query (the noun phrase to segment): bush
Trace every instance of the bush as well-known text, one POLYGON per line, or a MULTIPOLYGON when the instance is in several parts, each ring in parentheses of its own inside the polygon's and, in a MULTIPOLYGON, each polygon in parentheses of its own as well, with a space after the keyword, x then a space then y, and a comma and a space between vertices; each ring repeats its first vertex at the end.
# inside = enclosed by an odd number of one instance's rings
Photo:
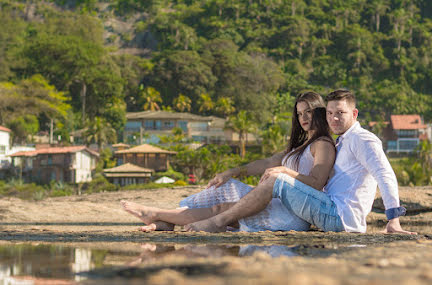
POLYGON ((167 171, 163 172, 158 172, 154 174, 155 179, 165 176, 169 177, 175 180, 185 180, 185 178, 186 178, 184 174, 180 172, 174 170, 173 168, 169 167, 169 168, 167 171))
POLYGON ((14 179, 5 184, 4 180, 0 185, 0 194, 6 196, 16 197, 21 199, 30 200, 40 200, 46 197, 47 193, 46 189, 42 186, 33 183, 27 184, 22 182, 24 181, 18 179, 14 179))
POLYGON ((239 180, 242 182, 246 184, 255 186, 258 185, 260 178, 260 176, 249 176, 245 177, 239 180))
POLYGON ((112 184, 101 174, 96 174, 92 181, 83 185, 82 191, 85 193, 95 193, 109 191, 118 191, 118 187, 116 185, 112 184))
POLYGON ((188 183, 183 180, 178 180, 174 182, 173 185, 176 186, 188 186, 188 183))
POLYGON ((49 187, 49 194, 47 194, 51 197, 55 197, 68 196, 75 194, 75 190, 73 186, 62 182, 57 182, 53 180, 53 181, 50 182, 49 187))
POLYGON ((431 179, 432 171, 427 167, 423 167, 416 157, 409 157, 407 158, 390 159, 390 162, 395 173, 399 184, 403 186, 422 186, 431 184, 431 179))

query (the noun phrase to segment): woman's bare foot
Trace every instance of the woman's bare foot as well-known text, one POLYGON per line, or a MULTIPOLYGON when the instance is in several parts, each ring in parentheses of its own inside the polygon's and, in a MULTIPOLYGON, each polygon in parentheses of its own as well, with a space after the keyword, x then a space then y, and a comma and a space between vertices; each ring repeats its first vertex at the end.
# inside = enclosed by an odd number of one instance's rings
POLYGON ((207 220, 202 220, 197 222, 186 225, 184 226, 185 230, 190 231, 196 231, 215 232, 225 232, 226 230, 226 226, 219 226, 211 219, 205 219, 207 220))
POLYGON ((145 226, 140 227, 139 230, 144 232, 161 231, 173 231, 175 225, 167 222, 161 221, 156 221, 152 223, 145 226))
POLYGON ((153 223, 157 220, 157 213, 158 209, 156 208, 148 207, 140 205, 136 203, 123 200, 120 202, 125 211, 126 211, 140 219, 146 224, 149 225, 153 223))

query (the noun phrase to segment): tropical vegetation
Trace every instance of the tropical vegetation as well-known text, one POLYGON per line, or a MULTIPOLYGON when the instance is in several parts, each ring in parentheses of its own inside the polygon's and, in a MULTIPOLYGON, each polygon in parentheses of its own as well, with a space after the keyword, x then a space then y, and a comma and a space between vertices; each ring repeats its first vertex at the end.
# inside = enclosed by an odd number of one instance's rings
POLYGON ((432 1, 422 0, 228 0, 78 0, 19 0, 0 0, 0 124, 12 129, 15 143, 29 142, 38 131, 46 131, 66 144, 72 131, 85 129, 88 134, 87 143, 97 143, 101 147, 117 141, 125 125, 126 113, 147 110, 173 110, 205 115, 215 115, 229 118, 228 127, 239 133, 241 156, 247 157, 244 147, 244 133, 252 130, 259 138, 265 154, 283 149, 286 142, 293 99, 300 91, 312 89, 323 94, 335 88, 349 88, 357 94, 361 120, 384 122, 392 114, 421 114, 427 121, 432 118, 432 1))

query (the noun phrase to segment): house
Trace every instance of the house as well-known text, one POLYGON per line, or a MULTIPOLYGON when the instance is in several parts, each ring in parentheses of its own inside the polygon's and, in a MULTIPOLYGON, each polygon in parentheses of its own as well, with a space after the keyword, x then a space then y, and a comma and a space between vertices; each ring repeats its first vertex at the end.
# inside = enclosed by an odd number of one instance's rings
POLYGON ((95 168, 99 154, 85 146, 69 146, 67 147, 50 147, 40 148, 33 151, 22 151, 10 155, 13 161, 13 166, 19 171, 19 175, 27 182, 31 182, 48 183, 53 180, 55 181, 71 183, 82 183, 92 181, 92 173, 95 168))
POLYGON ((129 163, 128 163, 112 168, 104 169, 104 175, 109 181, 111 183, 122 186, 133 184, 141 184, 149 182, 153 171, 152 169, 143 168, 136 165, 129 163))
POLYGON ((6 155, 9 153, 10 147, 10 136, 11 130, 5 127, 1 126, 0 127, 0 168, 7 167, 9 164, 10 160, 8 156, 6 155))
POLYGON ((127 163, 130 163, 144 168, 148 168, 157 171, 166 171, 169 167, 170 156, 176 154, 176 152, 164 150, 160 148, 148 144, 144 144, 132 148, 116 151, 114 155, 117 160, 117 164, 120 165, 127 163))
POLYGON ((420 116, 420 115, 415 114, 413 115, 392 115, 389 124, 383 129, 383 139, 386 145, 386 153, 410 153, 414 152, 416 148, 419 144, 420 140, 427 139, 427 125, 424 124, 420 116))
MULTIPOLYGON (((229 130, 225 130, 225 125, 226 119, 213 116, 202 116, 184 112, 150 111, 127 113, 126 117, 127 121, 125 127, 123 140, 126 142, 136 142, 143 143, 144 141, 157 144, 161 141, 158 136, 162 135, 171 136, 174 128, 180 128, 186 137, 198 142, 220 144, 225 143, 229 144, 238 142, 238 135, 229 130)), ((248 142, 256 142, 255 137, 248 133, 248 142)))

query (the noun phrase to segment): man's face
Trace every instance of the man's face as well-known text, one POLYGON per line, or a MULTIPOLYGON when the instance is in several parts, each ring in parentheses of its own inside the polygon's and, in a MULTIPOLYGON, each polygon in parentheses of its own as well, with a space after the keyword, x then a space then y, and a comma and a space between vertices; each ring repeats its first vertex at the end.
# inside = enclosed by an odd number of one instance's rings
POLYGON ((337 135, 341 135, 347 131, 356 121, 358 115, 358 111, 355 107, 350 104, 345 100, 336 100, 328 102, 326 110, 327 110, 327 121, 333 133, 337 135))

